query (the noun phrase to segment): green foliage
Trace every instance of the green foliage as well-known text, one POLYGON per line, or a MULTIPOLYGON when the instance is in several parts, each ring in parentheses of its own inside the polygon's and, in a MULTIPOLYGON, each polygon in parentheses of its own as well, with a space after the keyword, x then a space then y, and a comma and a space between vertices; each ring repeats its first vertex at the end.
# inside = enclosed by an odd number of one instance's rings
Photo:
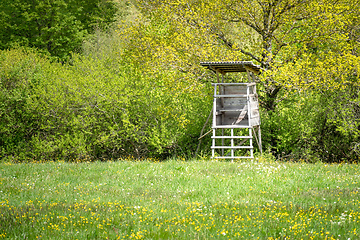
POLYGON ((200 123, 203 119, 202 114, 207 108, 200 109, 209 99, 207 94, 209 86, 193 83, 193 88, 186 89, 190 82, 177 82, 174 73, 168 72, 160 73, 155 76, 151 75, 145 75, 140 66, 135 65, 129 61, 125 61, 116 54, 99 57, 90 55, 87 57, 73 56, 72 66, 55 63, 51 63, 32 52, 28 53, 21 50, 1 51, 2 64, 7 67, 1 69, 2 97, 1 113, 3 119, 0 130, 2 145, 2 155, 6 157, 45 159, 64 158, 68 159, 87 158, 117 158, 124 155, 132 155, 137 157, 166 155, 184 149, 182 155, 188 148, 189 136, 197 137, 197 129, 201 127, 200 123))
MULTIPOLYGON (((198 1, 130 1, 119 1, 120 9, 114 9, 114 2, 105 0, 80 1, 72 0, 39 1, 13 0, 0 5, 0 22, 5 30, 0 32, 0 48, 5 49, 20 45, 35 48, 41 53, 62 60, 63 64, 54 63, 34 50, 15 49, 0 51, 0 112, 2 120, 0 124, 0 149, 2 157, 49 159, 117 158, 126 154, 140 158, 146 156, 166 157, 174 154, 193 155, 198 142, 199 135, 212 106, 210 81, 215 81, 214 75, 198 65, 200 61, 252 60, 265 70, 256 78, 260 102, 264 148, 279 158, 331 161, 336 162, 344 160, 354 161, 359 159, 359 74, 360 69, 358 27, 360 18, 358 1, 268 1, 259 2, 217 1, 202 0, 198 1), (117 11, 118 15, 118 26, 110 25, 117 11), (73 54, 81 48, 83 55, 73 54), (67 65, 64 60, 71 59, 67 65)), ((205 137, 199 151, 203 155, 209 154, 210 138, 205 137)), ((239 81, 238 77, 229 77, 230 81, 239 81)))
POLYGON ((320 94, 317 92, 287 95, 286 99, 280 103, 275 111, 271 112, 263 112, 262 117, 262 128, 264 145, 265 149, 270 148, 274 155, 285 159, 300 159, 312 162, 315 161, 334 162, 347 161, 358 161, 359 157, 359 153, 356 148, 359 140, 358 128, 359 124, 357 120, 359 118, 357 105, 354 102, 352 105, 347 97, 349 93, 339 92, 325 92, 320 94))
POLYGON ((0 6, 0 23, 2 27, 0 34, 0 49, 7 49, 18 45, 36 48, 43 52, 49 53, 56 58, 63 61, 69 59, 71 52, 75 52, 80 49, 82 42, 88 34, 94 31, 95 27, 104 29, 115 20, 116 8, 114 2, 109 0, 55 0, 49 1, 35 0, 3 0, 0 6))
POLYGON ((36 109, 32 109, 28 104, 29 99, 35 95, 34 90, 33 90, 42 78, 42 73, 41 68, 45 61, 32 51, 12 50, 14 51, 0 51, 0 63, 1 67, 0 76, 0 114, 1 118, 0 125, 0 152, 2 156, 14 151, 23 157, 21 150, 25 147, 26 150, 27 143, 31 138, 32 135, 38 131, 37 119, 41 116, 36 115, 36 109))
POLYGON ((251 60, 263 67, 261 75, 257 77, 260 101, 262 110, 263 136, 266 148, 270 148, 277 157, 286 156, 301 158, 321 159, 325 161, 339 161, 345 158, 349 160, 357 159, 358 126, 359 115, 353 109, 358 109, 357 90, 359 83, 359 40, 357 36, 359 21, 359 1, 298 1, 294 0, 253 2, 249 1, 210 1, 206 0, 194 1, 147 1, 133 1, 147 21, 139 21, 127 28, 126 34, 132 36, 128 45, 133 57, 144 64, 151 63, 150 69, 170 65, 178 71, 192 72, 199 80, 212 81, 208 75, 198 68, 198 61, 251 60), (162 26, 162 32, 152 28, 153 25, 162 26), (149 29, 152 34, 148 34, 144 29, 149 29), (337 100, 330 103, 330 99, 337 100))

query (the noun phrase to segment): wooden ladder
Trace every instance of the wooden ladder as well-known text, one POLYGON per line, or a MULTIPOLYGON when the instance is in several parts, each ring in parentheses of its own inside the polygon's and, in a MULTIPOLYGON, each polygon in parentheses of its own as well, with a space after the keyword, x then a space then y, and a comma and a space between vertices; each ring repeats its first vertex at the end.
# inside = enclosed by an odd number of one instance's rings
POLYGON ((230 136, 224 136, 224 132, 222 128, 221 131, 222 130, 221 136, 216 135, 216 130, 220 129, 218 128, 213 128, 212 143, 212 158, 217 159, 234 159, 253 158, 253 143, 252 128, 248 127, 248 129, 249 135, 243 136, 235 136, 234 133, 234 128, 230 128, 230 136), (249 149, 250 151, 250 156, 235 156, 234 152, 238 149, 249 149), (216 149, 220 149, 222 151, 221 152, 220 156, 215 156, 216 149), (229 145, 225 145, 225 139, 230 139, 230 147, 229 145), (243 139, 240 143, 235 145, 235 139, 243 139), (216 139, 221 139, 221 145, 216 145, 216 139), (225 155, 225 150, 229 150, 230 148, 230 152, 225 155), (249 141, 249 145, 244 145, 246 146, 242 145, 247 142, 248 141, 249 141))

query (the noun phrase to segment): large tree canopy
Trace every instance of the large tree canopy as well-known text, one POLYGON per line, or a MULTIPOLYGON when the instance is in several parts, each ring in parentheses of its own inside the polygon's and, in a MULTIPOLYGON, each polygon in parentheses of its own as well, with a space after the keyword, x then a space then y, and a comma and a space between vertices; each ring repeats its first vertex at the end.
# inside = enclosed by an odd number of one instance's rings
POLYGON ((359 85, 360 55, 359 27, 360 5, 359 1, 337 0, 244 0, 240 1, 234 0, 132 0, 141 13, 138 21, 123 27, 119 37, 128 36, 126 40, 127 46, 126 54, 154 71, 174 69, 184 73, 189 78, 208 81, 208 74, 198 66, 200 61, 229 61, 250 60, 262 67, 263 71, 256 79, 259 84, 259 95, 262 112, 265 145, 278 154, 288 154, 294 151, 317 152, 321 158, 338 159, 342 157, 350 158, 346 151, 356 151, 359 132, 359 85))
POLYGON ((40 0, 2 0, 0 6, 0 23, 2 27, 0 34, 0 49, 5 49, 13 47, 17 45, 37 48, 42 51, 50 53, 51 55, 63 60, 69 57, 72 52, 76 51, 80 48, 85 36, 97 27, 104 28, 115 20, 116 7, 114 2, 110 0, 50 0, 46 1, 40 0))
MULTIPOLYGON (((263 106, 268 110, 274 110, 278 93, 284 86, 288 88, 303 88, 314 87, 339 88, 353 76, 358 77, 355 72, 359 69, 359 24, 360 6, 359 1, 351 1, 343 0, 339 1, 327 0, 320 1, 304 0, 267 0, 263 1, 249 0, 240 1, 230 0, 224 0, 212 1, 208 0, 186 1, 135 0, 135 4, 142 10, 143 14, 156 21, 161 18, 167 25, 163 29, 171 29, 172 39, 172 53, 161 56, 165 61, 174 56, 174 52, 184 52, 184 48, 190 49, 185 53, 195 56, 195 60, 251 60, 261 65, 264 70, 264 74, 258 81, 264 85, 263 106), (326 76, 320 80, 319 75, 326 76), (331 71, 331 75, 323 73, 331 71), (339 71, 332 69, 337 67, 339 71)), ((147 36, 147 45, 153 44, 150 51, 169 45, 161 40, 147 36)))

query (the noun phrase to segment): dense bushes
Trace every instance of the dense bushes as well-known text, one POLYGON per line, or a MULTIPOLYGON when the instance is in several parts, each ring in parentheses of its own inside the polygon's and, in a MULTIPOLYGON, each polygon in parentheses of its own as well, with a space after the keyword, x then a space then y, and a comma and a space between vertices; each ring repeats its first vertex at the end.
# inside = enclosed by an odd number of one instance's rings
POLYGON ((34 87, 42 80, 42 66, 46 63, 34 53, 29 51, 25 56, 24 51, 2 51, 0 55, 0 64, 1 68, 0 75, 0 112, 1 116, 0 127, 0 144, 2 156, 13 154, 22 157, 21 150, 27 147, 27 142, 31 140, 32 135, 38 132, 37 119, 38 117, 29 103, 33 95, 35 98, 34 87))
POLYGON ((42 52, 50 54, 55 59, 63 61, 69 59, 71 52, 75 52, 81 49, 82 42, 96 29, 107 29, 116 19, 116 14, 118 11, 115 1, 107 0, 56 0, 52 1, 32 0, 2 0, 0 6, 0 23, 2 27, 0 34, 0 50, 7 49, 19 45, 38 49, 42 52))
MULTIPOLYGON (((155 14, 143 14, 126 0, 117 27, 106 32, 97 29, 92 37, 82 44, 81 56, 70 52, 75 48, 58 49, 52 54, 62 60, 62 65, 38 54, 45 51, 40 45, 22 44, 41 48, 37 50, 14 49, 0 51, 0 158, 51 160, 58 159, 108 159, 129 155, 137 157, 166 157, 175 154, 193 156, 198 143, 198 137, 212 106, 212 96, 211 81, 216 81, 210 72, 199 66, 199 61, 248 60, 251 53, 261 54, 253 48, 257 43, 247 42, 243 46, 250 52, 244 55, 232 48, 232 44, 224 38, 221 31, 210 32, 207 24, 197 25, 192 21, 168 21, 162 10, 155 14)), ((262 102, 261 109, 263 148, 278 158, 296 160, 337 162, 342 161, 359 161, 359 100, 358 87, 359 73, 358 43, 355 39, 348 41, 342 33, 339 42, 345 46, 338 49, 321 38, 311 44, 317 47, 307 49, 310 45, 289 45, 279 62, 256 78, 259 96, 262 102)), ((210 155, 211 138, 203 137, 200 154, 210 155)), ((6 35, 0 43, 4 49, 22 41, 10 41, 6 35)), ((86 20, 93 32, 97 14, 86 20)), ((226 32, 233 36, 239 33, 234 26, 229 26, 226 32)), ((84 37, 76 34, 79 38, 73 42, 78 48, 84 37)), ((247 37, 255 34, 240 25, 247 37)), ((113 20, 114 8, 109 5, 110 16, 109 21, 113 20)), ((173 18, 172 8, 168 8, 168 17, 173 18)), ((66 24, 62 27, 73 26, 75 33, 79 26, 66 24)), ((101 23, 107 24, 107 19, 101 18, 101 23)), ((107 4, 111 1, 95 1, 107 4)), ((36 40, 42 42, 44 35, 36 40)), ((65 41, 66 34, 59 39, 65 41)), ((224 23, 218 18, 220 26, 224 23)), ((205 132, 211 128, 208 124, 205 132)))
POLYGON ((12 50, 1 52, 1 91, 1 122, 0 135, 2 157, 45 159, 63 158, 67 159, 84 158, 115 158, 125 155, 132 155, 137 157, 166 155, 183 148, 183 152, 190 148, 186 146, 192 134, 197 134, 197 129, 201 128, 201 122, 209 110, 200 106, 207 105, 208 99, 208 87, 194 83, 196 87, 186 90, 187 82, 176 82, 172 72, 168 72, 158 76, 144 75, 140 67, 118 59, 97 58, 74 56, 71 66, 52 63, 31 51, 12 50))
MULTIPOLYGON (((152 74, 129 60, 125 61, 119 54, 112 55, 108 53, 100 55, 74 56, 71 66, 54 63, 30 50, 15 49, 0 52, 0 112, 1 116, 0 129, 0 144, 1 158, 30 159, 89 159, 116 158, 126 155, 138 157, 165 157, 172 154, 193 155, 198 142, 197 138, 212 105, 210 84, 201 84, 190 78, 183 78, 179 81, 179 73, 168 71, 152 74)), ((359 133, 357 96, 355 88, 353 94, 346 92, 325 92, 287 93, 286 99, 280 102, 275 111, 262 112, 262 129, 264 148, 270 150, 274 155, 288 159, 303 159, 311 161, 319 160, 333 162, 348 160, 357 161, 359 150, 357 145, 359 133)), ((201 151, 209 154, 210 143, 205 141, 201 146, 201 151)))
POLYGON ((275 111, 271 112, 262 112, 262 124, 264 144, 266 149, 270 149, 273 154, 279 158, 296 160, 334 162, 349 161, 358 161, 360 155, 357 148, 359 125, 358 120, 359 116, 356 109, 358 105, 353 101, 359 101, 355 99, 348 99, 349 94, 341 91, 333 92, 322 92, 309 90, 302 93, 296 93, 288 94, 286 99, 280 103, 275 111))

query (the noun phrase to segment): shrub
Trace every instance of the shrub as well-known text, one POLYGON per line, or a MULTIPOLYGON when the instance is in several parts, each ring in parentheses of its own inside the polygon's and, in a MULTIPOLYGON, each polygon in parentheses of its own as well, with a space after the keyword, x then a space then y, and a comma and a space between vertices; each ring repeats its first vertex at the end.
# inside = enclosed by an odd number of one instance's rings
POLYGON ((124 155, 132 155, 137 157, 156 156, 167 156, 181 149, 185 153, 189 148, 188 143, 197 136, 206 115, 207 109, 202 107, 208 100, 207 87, 193 82, 193 88, 187 88, 189 79, 179 82, 172 71, 155 75, 145 74, 140 67, 120 58, 116 59, 77 56, 73 57, 72 65, 64 65, 53 63, 32 51, 18 50, 2 51, 0 57, 2 66, 0 74, 1 78, 1 113, 3 120, 0 126, 1 152, 3 157, 46 159, 105 158, 117 158, 124 155))

